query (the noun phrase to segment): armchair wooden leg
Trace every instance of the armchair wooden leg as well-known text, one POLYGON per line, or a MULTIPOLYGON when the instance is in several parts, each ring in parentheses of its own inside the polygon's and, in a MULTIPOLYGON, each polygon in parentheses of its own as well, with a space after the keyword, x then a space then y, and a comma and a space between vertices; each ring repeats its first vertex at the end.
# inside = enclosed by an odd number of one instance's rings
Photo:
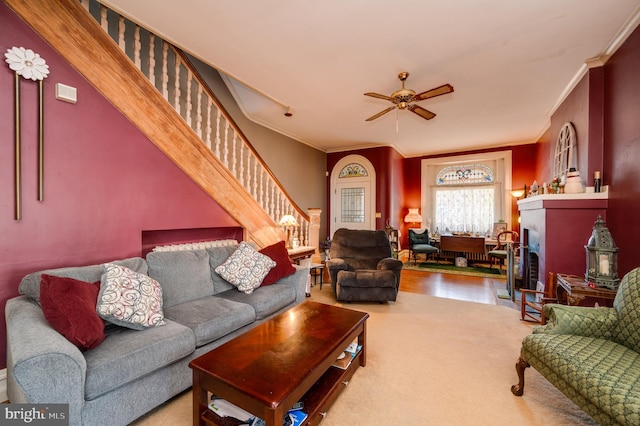
POLYGON ((511 389, 512 393, 516 396, 522 396, 524 389, 524 374, 526 368, 531 367, 529 363, 521 357, 520 357, 515 365, 519 380, 518 384, 512 386, 511 389))

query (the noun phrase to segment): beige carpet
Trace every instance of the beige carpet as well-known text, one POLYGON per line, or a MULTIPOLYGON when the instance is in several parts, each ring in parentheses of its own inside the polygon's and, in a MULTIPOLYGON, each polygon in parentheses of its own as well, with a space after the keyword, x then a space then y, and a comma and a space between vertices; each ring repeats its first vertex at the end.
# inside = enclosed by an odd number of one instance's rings
MULTIPOLYGON (((383 425, 596 425, 589 417, 531 368, 527 369, 524 397, 514 397, 509 388, 518 381, 515 369, 521 339, 531 332, 532 324, 520 322, 518 311, 502 306, 474 303, 401 292, 397 302, 388 304, 346 304, 342 306, 370 313, 367 325, 367 366, 359 369, 345 390, 332 407, 322 424, 326 426, 383 425)), ((139 425, 191 425, 191 393, 186 392, 135 423, 139 425)), ((312 299, 325 303, 336 304, 329 285, 324 285, 321 292, 318 286, 312 287, 312 299)))

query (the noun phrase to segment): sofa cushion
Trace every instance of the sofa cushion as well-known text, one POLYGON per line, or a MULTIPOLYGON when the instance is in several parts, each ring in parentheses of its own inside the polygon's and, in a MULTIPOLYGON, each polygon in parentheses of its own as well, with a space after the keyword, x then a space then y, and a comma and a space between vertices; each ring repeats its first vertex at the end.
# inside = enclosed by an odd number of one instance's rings
POLYGON ((262 281, 261 286, 265 286, 270 285, 276 282, 280 279, 295 273, 295 269, 292 264, 284 241, 279 241, 279 242, 261 249, 259 252, 267 256, 276 262, 276 266, 270 270, 266 277, 262 281))
POLYGON ((166 324, 161 327, 152 327, 141 331, 137 331, 113 325, 108 325, 106 339, 97 347, 85 353, 87 368, 85 387, 86 400, 91 400, 164 367, 189 355, 195 350, 195 340, 192 332, 189 328, 166 319, 166 324))
MULTIPOLYGON (((41 275, 46 274, 56 276, 73 278, 82 281, 92 283, 100 280, 104 270, 103 264, 98 265, 82 266, 51 269, 35 272, 27 275, 21 280, 18 290, 20 294, 27 296, 39 303, 41 275)), ((108 262, 126 267, 138 273, 147 274, 147 264, 145 260, 138 257, 108 262)))
POLYGON ((522 347, 524 356, 530 364, 564 393, 570 395, 577 392, 591 405, 596 406, 610 417, 630 421, 628 415, 633 416, 633 423, 637 425, 640 408, 640 354, 617 343, 603 339, 563 334, 531 334, 524 338, 522 347))
POLYGON ((293 287, 285 283, 277 283, 272 285, 255 289, 250 295, 233 289, 218 294, 214 297, 220 297, 229 300, 251 305, 254 309, 257 321, 263 319, 294 302, 296 297, 296 293, 293 287))
POLYGON ((96 314, 96 304, 100 282, 90 283, 70 278, 42 274, 40 289, 40 300, 43 313, 46 319, 52 327, 82 351, 94 348, 105 339, 104 327, 106 322, 96 314))
POLYGON ((337 275, 337 285, 344 287, 358 287, 362 288, 371 287, 386 287, 395 288, 396 286, 395 273, 391 270, 359 270, 357 271, 339 271, 337 275))
POLYGON ((123 266, 112 264, 105 264, 105 272, 102 276, 96 309, 98 315, 107 321, 112 323, 137 330, 141 330, 150 327, 164 325, 162 290, 158 282, 152 278, 135 272, 123 266))
POLYGON ((173 306, 165 310, 165 317, 190 328, 195 336, 196 347, 200 347, 255 321, 255 313, 253 308, 249 305, 228 300, 213 296, 208 296, 203 298, 173 306))
POLYGON ((214 288, 214 294, 216 294, 233 288, 235 287, 215 272, 216 268, 224 263, 233 252, 237 249, 238 245, 236 244, 227 246, 206 248, 209 255, 209 259, 210 273, 214 288))
POLYGON ((255 288, 259 287, 263 280, 276 263, 271 259, 255 250, 252 246, 243 241, 234 252, 223 264, 214 269, 221 276, 227 281, 236 286, 239 290, 248 294, 252 293, 255 288))
POLYGON ((163 291, 164 308, 171 307, 189 301, 212 295, 214 291, 209 262, 209 253, 205 250, 189 250, 187 251, 155 252, 150 252, 146 257, 150 276, 159 282, 163 291))

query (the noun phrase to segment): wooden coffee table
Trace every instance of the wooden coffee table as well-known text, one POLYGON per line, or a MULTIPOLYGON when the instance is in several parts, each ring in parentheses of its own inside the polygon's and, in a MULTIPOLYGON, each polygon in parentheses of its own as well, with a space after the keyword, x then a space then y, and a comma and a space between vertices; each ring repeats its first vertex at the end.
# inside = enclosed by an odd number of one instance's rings
POLYGON ((302 401, 308 417, 305 423, 317 424, 345 386, 358 367, 366 365, 366 327, 367 313, 328 305, 310 301, 306 301, 197 358, 189 364, 193 371, 193 425, 220 424, 221 418, 208 409, 209 397, 208 392, 225 399, 263 419, 267 426, 280 426, 284 416, 295 402, 302 401), (362 348, 347 368, 343 370, 331 365, 355 338, 362 348))

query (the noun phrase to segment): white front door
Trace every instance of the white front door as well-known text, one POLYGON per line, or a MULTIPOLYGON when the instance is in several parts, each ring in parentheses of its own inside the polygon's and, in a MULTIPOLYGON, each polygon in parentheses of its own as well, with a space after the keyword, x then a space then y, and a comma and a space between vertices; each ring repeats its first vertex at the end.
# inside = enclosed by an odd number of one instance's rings
POLYGON ((375 228, 375 172, 370 162, 365 157, 350 155, 339 161, 332 173, 331 204, 331 235, 338 229, 342 228, 371 230, 375 228))

